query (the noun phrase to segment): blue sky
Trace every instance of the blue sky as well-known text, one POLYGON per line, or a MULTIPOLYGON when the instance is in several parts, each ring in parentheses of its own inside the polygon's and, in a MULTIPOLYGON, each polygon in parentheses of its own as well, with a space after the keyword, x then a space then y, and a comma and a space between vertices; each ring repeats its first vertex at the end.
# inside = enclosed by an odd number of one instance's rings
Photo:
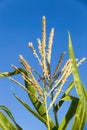
MULTIPOLYGON (((53 26, 55 28, 55 32, 53 48, 52 63, 52 70, 56 64, 58 60, 58 58, 63 51, 66 51, 68 56, 68 35, 67 33, 69 30, 72 38, 75 55, 75 56, 80 59, 83 57, 87 57, 87 4, 86 0, 43 0, 45 1, 37 0, 0 0, 0 72, 7 71, 12 71, 11 64, 13 64, 19 67, 21 66, 19 62, 19 54, 22 54, 29 62, 29 63, 37 69, 37 65, 32 54, 30 49, 28 47, 28 41, 32 41, 35 47, 37 48, 37 44, 36 40, 39 36, 41 39, 41 22, 42 16, 46 16, 47 22, 47 38, 49 35, 50 30, 53 26)), ((9 107, 18 123, 22 126, 23 130, 35 130, 33 129, 40 130, 38 129, 44 130, 46 129, 43 124, 39 121, 33 116, 24 109, 20 103, 12 96, 11 91, 11 87, 14 86, 13 89, 18 96, 25 101, 31 105, 30 101, 27 101, 27 97, 26 93, 13 83, 6 78, 2 78, 1 80, 0 78, 0 104, 5 105, 9 107)), ((87 60, 83 65, 79 67, 81 78, 87 90, 87 76, 86 78, 87 70, 87 60)))

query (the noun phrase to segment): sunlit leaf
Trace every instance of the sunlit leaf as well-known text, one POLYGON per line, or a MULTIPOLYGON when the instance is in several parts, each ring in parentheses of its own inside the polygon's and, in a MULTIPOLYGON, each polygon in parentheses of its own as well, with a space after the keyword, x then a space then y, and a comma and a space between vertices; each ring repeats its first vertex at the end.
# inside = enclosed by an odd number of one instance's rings
POLYGON ((86 123, 87 113, 87 93, 83 84, 81 81, 78 70, 76 63, 76 62, 73 49, 71 38, 69 33, 69 52, 70 58, 72 61, 72 71, 74 80, 76 87, 76 91, 79 97, 79 100, 75 115, 75 118, 73 123, 72 130, 78 129, 79 130, 83 130, 84 129, 85 121, 86 123))
MULTIPOLYGON (((68 110, 65 116, 64 117, 64 118, 59 126, 58 130, 66 130, 66 129, 68 126, 70 122, 76 111, 78 103, 79 100, 77 99, 74 100, 73 99, 68 110)), ((67 98, 63 100, 69 100, 71 98, 67 97, 67 98)))
POLYGON ((22 130, 22 129, 16 122, 12 114, 9 109, 5 106, 0 105, 0 109, 6 112, 8 116, 9 116, 16 126, 17 130, 22 130))
MULTIPOLYGON (((46 110, 44 105, 31 95, 29 94, 28 93, 29 98, 37 111, 39 115, 43 117, 45 121, 47 119, 46 116, 46 110)), ((21 74, 20 72, 22 72, 27 76, 28 76, 26 70, 22 68, 17 68, 19 69, 12 72, 8 72, 0 73, 0 77, 6 77, 14 75, 21 74)), ((32 86, 33 85, 28 84, 24 79, 25 85, 25 86, 31 93, 32 91, 32 95, 33 93, 36 97, 37 95, 37 94, 35 90, 32 86)), ((50 116, 49 115, 50 126, 52 129, 55 128, 55 125, 50 116)))
POLYGON ((3 130, 18 130, 16 128, 8 118, 1 112, 0 113, 0 129, 3 130))
POLYGON ((30 112, 41 121, 46 125, 46 120, 40 115, 36 112, 28 105, 16 95, 13 93, 13 94, 20 103, 30 112))

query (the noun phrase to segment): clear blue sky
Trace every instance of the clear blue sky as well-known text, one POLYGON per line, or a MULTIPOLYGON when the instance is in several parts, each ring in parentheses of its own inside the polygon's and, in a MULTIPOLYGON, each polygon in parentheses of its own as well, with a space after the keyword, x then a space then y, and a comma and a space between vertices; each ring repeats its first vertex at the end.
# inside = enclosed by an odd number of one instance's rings
MULTIPOLYGON (((86 0, 42 0, 44 1, 38 0, 0 0, 0 72, 7 71, 12 71, 11 64, 13 64, 19 67, 21 66, 19 62, 19 54, 21 54, 28 60, 30 64, 36 68, 37 68, 37 64, 34 63, 36 63, 30 49, 28 47, 28 42, 31 41, 33 42, 35 47, 37 47, 37 43, 36 40, 39 36, 41 39, 41 22, 42 16, 46 16, 47 22, 47 35, 48 37, 51 28, 54 27, 55 29, 54 43, 53 47, 52 64, 53 68, 56 64, 58 59, 58 56, 64 51, 66 51, 68 56, 68 38, 67 31, 70 31, 73 43, 73 45, 76 57, 80 59, 83 57, 87 57, 87 4, 86 0)), ((28 100, 27 102, 27 97, 26 93, 13 83, 6 78, 2 78, 1 80, 0 78, 0 104, 5 105, 9 107, 18 123, 22 126, 23 130, 46 130, 46 129, 42 123, 29 113, 26 110, 12 95, 11 92, 11 87, 14 86, 13 88, 16 94, 22 99, 31 105, 31 104, 28 100)), ((81 78, 87 90, 87 61, 78 69, 80 70, 81 78)), ((60 119, 61 121, 62 116, 62 112, 60 119)))

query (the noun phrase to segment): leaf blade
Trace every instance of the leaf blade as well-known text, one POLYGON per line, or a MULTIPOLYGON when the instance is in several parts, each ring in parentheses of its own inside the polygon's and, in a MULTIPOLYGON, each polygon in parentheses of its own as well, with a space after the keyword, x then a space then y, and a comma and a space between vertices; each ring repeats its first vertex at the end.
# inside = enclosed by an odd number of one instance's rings
POLYGON ((12 124, 10 120, 8 120, 8 119, 1 111, 0 113, 0 128, 4 130, 17 130, 15 126, 12 124))
POLYGON ((83 130, 85 122, 86 122, 87 110, 86 111, 87 107, 87 96, 85 88, 82 82, 81 81, 78 69, 77 67, 75 58, 73 49, 72 42, 70 35, 71 34, 68 34, 69 44, 69 54, 70 58, 72 61, 72 71, 74 80, 76 87, 76 91, 79 97, 79 101, 75 115, 75 118, 73 123, 72 130, 76 129, 83 130))
POLYGON ((0 109, 6 112, 7 115, 9 116, 16 126, 17 130, 22 130, 22 129, 16 122, 10 110, 5 106, 0 105, 0 109))

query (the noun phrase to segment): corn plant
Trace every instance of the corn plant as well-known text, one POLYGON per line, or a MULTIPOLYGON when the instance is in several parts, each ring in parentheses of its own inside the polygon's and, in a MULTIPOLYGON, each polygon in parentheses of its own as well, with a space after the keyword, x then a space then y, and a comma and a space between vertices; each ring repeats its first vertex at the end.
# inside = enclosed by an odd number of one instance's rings
MULTIPOLYGON (((38 55, 31 41, 28 45, 38 62, 41 68, 42 72, 40 75, 26 60, 22 55, 19 55, 19 60, 23 67, 21 68, 16 67, 18 66, 12 65, 12 66, 14 70, 13 72, 6 72, 0 73, 0 77, 9 77, 9 79, 17 84, 17 85, 25 90, 35 109, 35 110, 25 102, 22 100, 13 92, 13 94, 18 101, 30 112, 37 118, 46 126, 48 130, 66 130, 69 124, 74 116, 74 120, 71 127, 72 130, 83 130, 86 122, 87 120, 87 93, 83 84, 80 78, 78 70, 78 66, 84 62, 86 58, 83 58, 79 60, 75 58, 73 50, 72 41, 69 33, 68 32, 69 52, 69 58, 66 62, 62 69, 61 67, 61 63, 62 64, 65 53, 64 51, 59 58, 58 64, 53 72, 53 74, 51 70, 51 57, 53 41, 54 33, 54 28, 52 28, 49 37, 48 44, 46 44, 46 19, 44 15, 42 18, 42 36, 41 41, 39 37, 37 40, 38 46, 38 48, 40 55, 38 55), (62 120, 60 124, 59 121, 58 113, 62 106, 65 101, 71 101, 71 103, 66 114, 62 120), (72 81, 67 87, 66 91, 62 92, 63 88, 66 83, 68 79, 68 78, 72 73, 73 77, 72 81), (19 82, 20 81, 18 81, 11 77, 18 74, 22 74, 21 75, 24 81, 24 85, 19 82), (75 87, 78 97, 70 95, 70 91, 71 92, 73 87, 75 87), (54 116, 54 121, 50 115, 51 110, 54 116), (61 92, 63 94, 62 95, 60 99, 58 101, 58 97, 61 92)), ((4 110, 14 123, 14 125, 1 111, 0 114, 0 128, 4 130, 22 130, 22 129, 16 122, 12 114, 9 109, 5 106, 0 106, 0 110, 4 110)))

